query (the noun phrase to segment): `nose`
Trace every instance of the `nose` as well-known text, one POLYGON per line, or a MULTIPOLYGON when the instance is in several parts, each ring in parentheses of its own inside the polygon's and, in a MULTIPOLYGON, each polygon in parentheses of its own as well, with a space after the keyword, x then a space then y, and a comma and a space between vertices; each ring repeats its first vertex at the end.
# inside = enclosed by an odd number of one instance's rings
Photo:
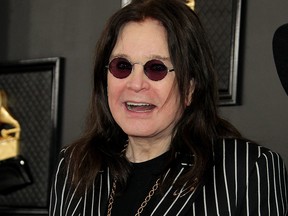
POLYGON ((150 88, 149 87, 149 83, 146 76, 144 72, 144 68, 142 64, 136 63, 133 66, 132 71, 128 78, 127 87, 132 90, 138 92, 144 89, 150 88))

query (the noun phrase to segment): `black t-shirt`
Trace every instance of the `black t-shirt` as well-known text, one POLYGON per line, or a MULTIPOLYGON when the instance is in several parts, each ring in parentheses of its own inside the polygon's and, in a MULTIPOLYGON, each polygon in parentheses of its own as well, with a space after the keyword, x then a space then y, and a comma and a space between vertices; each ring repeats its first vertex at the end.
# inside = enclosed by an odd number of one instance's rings
POLYGON ((166 160, 168 159, 168 153, 165 153, 151 160, 139 163, 131 163, 133 168, 127 184, 127 186, 123 192, 114 198, 112 210, 112 215, 126 216, 135 215, 137 211, 156 182, 162 173, 165 167, 166 160))

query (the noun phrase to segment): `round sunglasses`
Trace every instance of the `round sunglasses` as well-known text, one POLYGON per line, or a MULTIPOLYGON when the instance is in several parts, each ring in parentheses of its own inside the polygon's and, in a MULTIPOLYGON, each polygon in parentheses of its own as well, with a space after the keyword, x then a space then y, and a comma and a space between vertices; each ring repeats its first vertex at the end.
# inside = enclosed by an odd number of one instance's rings
MULTIPOLYGON (((171 72, 175 70, 173 69, 168 69, 166 65, 161 61, 156 59, 154 59, 147 61, 143 66, 145 75, 151 80, 156 81, 162 80, 167 74, 169 72, 171 72)), ((139 63, 133 63, 133 64, 126 59, 124 58, 119 57, 112 59, 106 68, 108 68, 112 75, 118 79, 122 79, 128 77, 131 73, 135 64, 141 64, 139 63)))

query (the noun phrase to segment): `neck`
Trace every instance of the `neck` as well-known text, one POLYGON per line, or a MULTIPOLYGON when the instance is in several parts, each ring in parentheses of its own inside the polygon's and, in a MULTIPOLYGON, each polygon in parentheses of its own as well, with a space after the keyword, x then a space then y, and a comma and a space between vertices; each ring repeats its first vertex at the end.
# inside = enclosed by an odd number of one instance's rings
POLYGON ((128 145, 126 151, 126 157, 129 161, 134 163, 138 163, 150 160, 164 153, 169 150, 170 145, 171 141, 171 137, 168 138, 164 140, 158 140, 142 139, 133 137, 129 137, 129 140, 128 145))

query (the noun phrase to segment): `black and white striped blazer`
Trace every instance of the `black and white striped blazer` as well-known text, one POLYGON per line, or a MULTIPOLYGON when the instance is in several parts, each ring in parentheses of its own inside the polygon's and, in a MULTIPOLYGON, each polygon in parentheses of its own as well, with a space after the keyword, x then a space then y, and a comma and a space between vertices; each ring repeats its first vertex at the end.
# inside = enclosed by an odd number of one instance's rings
MULTIPOLYGON (((287 182, 287 174, 285 166, 280 156, 276 153, 266 148, 243 140, 233 139, 224 139, 214 144, 213 150, 214 164, 208 172, 204 182, 193 192, 180 194, 176 197, 172 186, 159 198, 157 202, 149 212, 143 212, 143 215, 166 216, 184 216, 189 215, 206 216, 219 215, 223 216, 230 215, 272 215, 287 215, 288 211, 287 182)), ((93 185, 91 190, 87 190, 83 196, 79 197, 75 196, 75 190, 71 190, 68 178, 70 167, 63 172, 64 161, 64 157, 71 157, 66 155, 64 149, 57 168, 51 191, 49 214, 51 216, 101 216, 106 215, 108 198, 111 190, 111 179, 109 173, 109 168, 104 172, 100 174, 100 181, 93 185)), ((179 176, 185 167, 185 164, 179 166, 179 176)))

